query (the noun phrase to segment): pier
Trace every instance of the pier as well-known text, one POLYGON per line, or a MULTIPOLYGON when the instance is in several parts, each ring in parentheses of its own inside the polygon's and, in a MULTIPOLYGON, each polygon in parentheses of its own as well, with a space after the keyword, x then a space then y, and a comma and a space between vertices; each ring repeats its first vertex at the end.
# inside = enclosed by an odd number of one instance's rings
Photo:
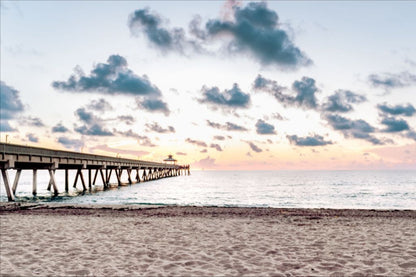
POLYGON ((19 180, 22 170, 31 170, 33 173, 33 183, 32 192, 35 197, 37 190, 37 170, 48 170, 50 178, 48 185, 48 190, 53 190, 54 195, 59 195, 55 174, 56 170, 65 170, 65 191, 68 192, 69 188, 69 170, 76 171, 75 179, 73 184, 74 188, 80 182, 84 191, 95 186, 97 179, 101 179, 104 188, 109 187, 111 175, 114 171, 119 186, 123 185, 122 178, 123 172, 127 172, 127 178, 126 183, 130 184, 170 177, 190 174, 190 166, 155 162, 97 155, 35 147, 3 143, 0 143, 0 168, 7 196, 9 201, 14 201, 19 180), (16 170, 15 178, 12 185, 8 176, 8 170, 16 170), (87 173, 87 183, 83 173, 87 173))

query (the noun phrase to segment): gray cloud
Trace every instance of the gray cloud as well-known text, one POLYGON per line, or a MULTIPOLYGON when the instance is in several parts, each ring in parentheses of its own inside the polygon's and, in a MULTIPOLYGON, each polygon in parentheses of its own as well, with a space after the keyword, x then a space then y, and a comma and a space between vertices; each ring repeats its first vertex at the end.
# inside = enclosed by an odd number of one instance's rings
POLYGON ((24 111, 24 106, 21 101, 20 96, 18 91, 12 87, 8 86, 4 81, 0 81, 0 123, 1 123, 0 127, 0 131, 7 132, 15 131, 17 130, 10 125, 9 120, 15 119, 18 114, 24 111))
POLYGON ((410 131, 406 133, 406 137, 412 139, 416 141, 416 132, 414 131, 410 131))
POLYGON ((210 127, 222 130, 231 131, 246 131, 249 130, 244 127, 230 122, 227 122, 224 124, 217 123, 207 120, 207 123, 210 127))
POLYGON ((250 147, 253 151, 259 153, 263 151, 263 150, 256 145, 252 142, 248 141, 246 141, 246 142, 250 147))
POLYGON ((113 136, 113 133, 109 131, 104 129, 104 127, 96 123, 94 123, 89 126, 85 125, 77 127, 74 128, 75 131, 79 133, 84 135, 99 136, 113 136))
POLYGON ((315 95, 315 94, 318 90, 315 85, 315 80, 311 78, 307 77, 301 77, 303 78, 299 81, 295 81, 292 86, 292 88, 297 94, 294 100, 294 102, 298 104, 297 105, 301 107, 312 108, 316 108, 317 106, 317 101, 315 95))
POLYGON ((165 53, 170 51, 174 51, 183 54, 194 52, 207 53, 212 51, 205 47, 207 43, 215 44, 216 38, 221 37, 225 34, 231 38, 231 41, 220 45, 220 49, 227 49, 229 53, 241 53, 248 54, 263 65, 273 65, 286 68, 295 68, 311 64, 311 60, 298 48, 293 43, 286 31, 282 30, 278 21, 278 15, 273 10, 269 10, 266 3, 250 3, 243 7, 233 6, 232 10, 234 21, 225 21, 218 19, 212 19, 207 22, 204 27, 201 27, 201 18, 198 14, 189 24, 189 32, 192 39, 187 37, 183 28, 167 28, 163 26, 162 18, 158 15, 147 8, 134 11, 130 16, 128 21, 128 25, 132 34, 137 36, 143 32, 150 43, 158 49, 165 53))
POLYGON ((133 116, 129 115, 120 115, 122 116, 118 116, 117 119, 118 121, 122 121, 123 122, 127 125, 131 125, 135 122, 135 118, 133 116))
POLYGON ((112 110, 113 108, 109 102, 103 98, 101 98, 97 100, 92 100, 90 104, 87 105, 88 108, 95 111, 99 111, 102 112, 112 110))
POLYGON ((214 140, 218 140, 223 141, 225 140, 225 137, 223 136, 214 136, 214 140))
POLYGON ((27 125, 37 127, 43 127, 45 126, 41 119, 37 117, 33 117, 29 116, 28 117, 24 117, 19 120, 19 123, 23 125, 27 125))
POLYGON ((365 121, 360 119, 358 120, 351 120, 341 116, 334 114, 325 114, 324 117, 328 122, 330 126, 334 129, 342 132, 345 137, 351 137, 365 140, 370 142, 376 145, 383 144, 383 142, 378 139, 370 134, 375 132, 375 128, 373 127, 365 121))
POLYGON ((408 124, 405 120, 401 119, 396 119, 392 117, 385 117, 387 118, 383 118, 381 122, 382 124, 387 126, 387 128, 382 131, 390 133, 405 131, 410 129, 408 124))
POLYGON ((66 81, 53 81, 52 86, 56 89, 73 92, 95 92, 112 95, 115 94, 140 95, 153 95, 160 96, 161 94, 160 90, 150 82, 146 76, 139 77, 127 68, 127 62, 125 58, 119 55, 112 55, 108 58, 107 63, 98 63, 91 72, 89 76, 86 76, 79 70, 66 81))
POLYGON ((205 142, 196 140, 193 140, 189 138, 188 137, 185 141, 191 144, 192 144, 202 147, 207 147, 207 144, 205 142))
POLYGON ((244 93, 238 86, 238 84, 234 84, 232 89, 221 92, 217 87, 208 88, 204 86, 201 90, 203 94, 203 98, 198 100, 200 101, 198 102, 212 104, 219 107, 228 108, 248 108, 250 105, 250 96, 248 93, 244 93))
POLYGON ((26 136, 29 141, 32 142, 37 143, 39 140, 39 138, 32 133, 28 133, 26 136))
POLYGON ((114 132, 123 136, 128 137, 135 138, 140 145, 150 147, 155 147, 158 145, 153 144, 150 139, 150 138, 146 136, 142 136, 134 132, 130 129, 126 131, 120 131, 114 130, 114 132))
POLYGON ((0 84, 0 118, 3 120, 13 119, 19 113, 24 111, 24 107, 20 99, 19 91, 18 91, 12 87, 8 86, 5 82, 1 81, 0 84))
POLYGON ((402 72, 398 74, 387 73, 383 74, 373 74, 369 75, 368 79, 370 83, 373 87, 381 87, 386 89, 387 90, 395 88, 407 87, 416 84, 416 75, 412 74, 408 72, 402 72))
POLYGON ((66 138, 68 137, 59 137, 58 140, 58 142, 64 146, 65 148, 69 149, 73 149, 77 151, 81 151, 80 150, 84 145, 84 144, 81 140, 66 138))
POLYGON ((348 112, 353 110, 353 106, 350 104, 357 103, 361 103, 367 100, 365 96, 356 94, 350 91, 346 90, 337 90, 334 94, 328 97, 326 101, 322 106, 322 110, 329 112, 344 112, 342 113, 348 112))
POLYGON ((18 130, 16 129, 11 126, 10 125, 8 121, 9 120, 6 120, 0 119, 0 132, 13 132, 18 130))
POLYGON ((223 151, 220 145, 218 144, 212 144, 214 143, 210 144, 210 147, 215 149, 220 152, 223 151))
POLYGON ((162 52, 173 51, 185 54, 185 50, 198 51, 200 50, 200 45, 196 41, 186 38, 185 31, 181 28, 168 29, 162 26, 162 18, 158 15, 147 8, 144 9, 136 10, 129 16, 128 25, 132 34, 138 37, 140 33, 144 33, 147 39, 162 52))
POLYGON ((185 156, 187 155, 187 153, 181 152, 176 152, 176 155, 180 155, 185 156))
POLYGON ((79 133, 84 135, 101 136, 113 136, 113 133, 108 130, 106 130, 101 119, 95 116, 90 112, 86 111, 86 109, 84 108, 78 108, 75 113, 79 119, 80 121, 84 123, 84 125, 75 127, 74 130, 79 133))
POLYGON ((303 108, 315 109, 318 107, 317 100, 315 94, 318 90, 315 84, 315 80, 311 78, 307 77, 302 77, 301 81, 295 81, 292 85, 292 89, 296 94, 295 96, 289 95, 282 92, 288 88, 279 85, 276 81, 265 78, 258 74, 253 84, 253 90, 263 91, 267 92, 274 96, 278 101, 285 105, 297 106, 303 108))
POLYGON ((148 129, 148 131, 153 131, 159 133, 175 133, 175 128, 171 126, 169 126, 166 128, 161 127, 157 122, 153 122, 153 123, 150 124, 150 123, 145 124, 145 125, 148 129))
POLYGON ((256 130, 257 134, 276 134, 274 126, 265 122, 264 120, 260 119, 259 119, 255 125, 256 126, 256 130))
POLYGON ((323 137, 319 135, 310 136, 304 137, 299 137, 296 135, 288 135, 287 138, 289 139, 290 143, 294 144, 298 146, 322 146, 330 144, 332 144, 332 142, 330 141, 325 141, 323 137))
POLYGON ((276 112, 277 113, 273 113, 271 116, 271 118, 278 120, 285 120, 285 119, 280 113, 276 112))
POLYGON ((415 114, 416 113, 416 109, 409 103, 406 105, 399 105, 391 106, 386 103, 381 104, 377 105, 378 109, 384 113, 392 115, 398 115, 409 116, 409 117, 415 114))
MULTIPOLYGON (((310 64, 311 60, 298 48, 294 44, 290 39, 287 33, 281 29, 278 20, 278 15, 272 10, 268 9, 267 4, 264 2, 260 3, 249 3, 244 7, 233 6, 234 21, 225 21, 217 19, 209 20, 206 24, 205 28, 209 38, 214 38, 226 34, 233 37, 227 48, 231 53, 249 53, 264 65, 274 65, 282 67, 290 67, 294 68, 310 64)), ((202 37, 200 33, 199 37, 202 37)))
POLYGON ((150 112, 161 112, 165 114, 167 117, 170 113, 170 111, 168 107, 167 103, 159 99, 146 99, 142 100, 138 98, 137 97, 136 102, 139 108, 142 108, 150 112))
POLYGON ((70 130, 61 124, 63 123, 58 123, 56 126, 52 127, 52 132, 55 133, 65 133, 69 131, 70 130))

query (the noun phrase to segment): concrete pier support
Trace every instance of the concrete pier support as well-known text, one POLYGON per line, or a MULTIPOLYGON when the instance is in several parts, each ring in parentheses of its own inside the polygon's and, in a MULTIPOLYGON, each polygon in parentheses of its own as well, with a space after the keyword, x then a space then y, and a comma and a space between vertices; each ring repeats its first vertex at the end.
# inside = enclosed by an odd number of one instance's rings
POLYGON ((16 173, 15 179, 13 185, 12 192, 13 190, 13 196, 16 192, 17 186, 19 181, 22 170, 23 169, 18 169, 16 173))
POLYGON ((69 188, 69 170, 67 169, 65 169, 65 192, 67 192, 68 194, 69 188))
POLYGON ((9 201, 14 201, 15 197, 14 198, 14 194, 10 188, 9 181, 9 179, 7 171, 4 169, 2 169, 2 175, 5 186, 7 196, 9 201))
POLYGON ((32 193, 35 197, 37 193, 37 169, 33 169, 33 173, 32 186, 32 193))
POLYGON ((51 169, 49 169, 50 181, 50 185, 51 183, 54 190, 54 194, 57 195, 59 194, 58 189, 56 183, 55 175, 55 171, 51 169))

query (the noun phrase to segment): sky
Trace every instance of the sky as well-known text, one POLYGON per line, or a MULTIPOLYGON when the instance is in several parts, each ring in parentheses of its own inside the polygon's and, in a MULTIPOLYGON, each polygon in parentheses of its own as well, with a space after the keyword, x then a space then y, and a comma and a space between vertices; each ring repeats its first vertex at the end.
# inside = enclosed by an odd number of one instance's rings
POLYGON ((190 164, 192 169, 251 170, 297 170, 416 169, 416 35, 415 1, 266 1, 260 2, 238 1, 1 1, 0 67, 1 83, 0 138, 2 142, 161 162, 170 153, 182 164, 190 164))

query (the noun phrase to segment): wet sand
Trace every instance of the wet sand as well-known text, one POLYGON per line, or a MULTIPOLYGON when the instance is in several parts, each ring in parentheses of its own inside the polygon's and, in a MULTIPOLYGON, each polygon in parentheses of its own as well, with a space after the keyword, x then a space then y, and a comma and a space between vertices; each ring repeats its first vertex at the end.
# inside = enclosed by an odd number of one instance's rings
POLYGON ((416 211, 343 210, 309 209, 238 208, 155 206, 79 206, 35 204, 12 204, 0 203, 0 276, 194 276, 263 276, 267 275, 280 276, 416 276, 416 211))

